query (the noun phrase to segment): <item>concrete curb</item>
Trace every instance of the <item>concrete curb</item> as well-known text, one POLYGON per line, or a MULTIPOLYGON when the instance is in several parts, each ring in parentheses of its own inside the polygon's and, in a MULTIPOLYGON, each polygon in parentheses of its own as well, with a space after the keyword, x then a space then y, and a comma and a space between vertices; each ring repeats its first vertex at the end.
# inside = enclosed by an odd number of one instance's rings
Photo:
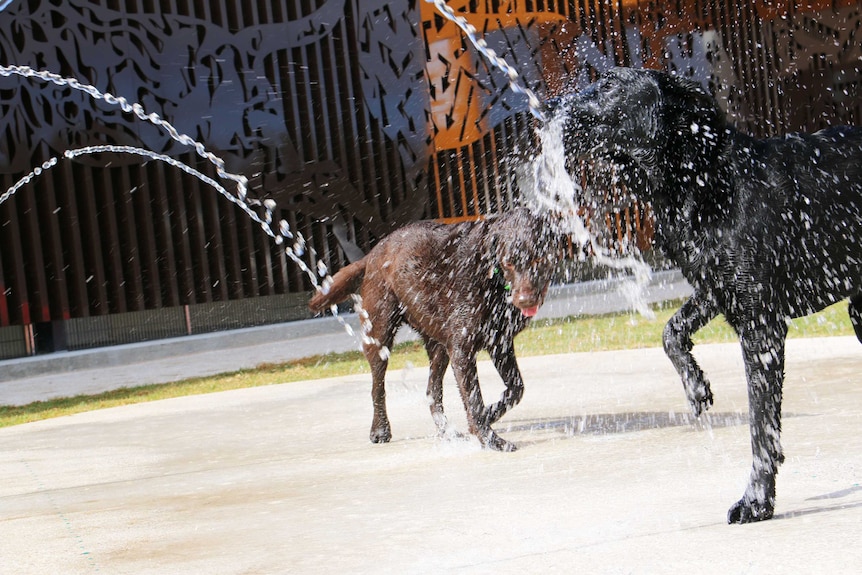
POLYGON ((187 355, 263 344, 279 340, 290 340, 332 333, 343 329, 335 317, 325 317, 263 326, 151 341, 74 351, 55 352, 49 355, 37 356, 0 361, 0 382, 42 375, 133 364, 187 355))

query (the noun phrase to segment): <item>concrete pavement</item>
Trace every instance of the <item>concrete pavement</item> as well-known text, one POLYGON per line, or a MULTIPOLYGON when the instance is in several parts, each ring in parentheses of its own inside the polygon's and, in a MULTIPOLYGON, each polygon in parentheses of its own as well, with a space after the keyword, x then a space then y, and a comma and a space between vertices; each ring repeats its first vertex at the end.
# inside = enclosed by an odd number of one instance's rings
MULTIPOLYGON (((527 390, 524 401, 494 427, 520 449, 510 454, 482 451, 474 441, 436 438, 424 395, 426 370, 417 368, 389 374, 388 401, 394 436, 390 445, 371 445, 367 438, 372 413, 367 374, 189 397, 98 411, 0 430, 0 571, 4 574, 82 573, 144 574, 420 573, 664 573, 735 574, 859 573, 862 563, 859 539, 862 522, 862 350, 854 337, 789 340, 787 352, 783 439, 787 459, 778 477, 778 514, 769 522, 743 526, 725 525, 726 510, 743 492, 750 463, 743 368, 737 344, 701 345, 694 350, 712 382, 717 403, 701 422, 691 421, 678 378, 660 348, 522 358, 527 390)), ((445 382, 446 409, 455 428, 466 426, 451 376, 445 382)), ((486 398, 495 398, 502 388, 489 362, 481 362, 480 377, 486 398)))
MULTIPOLYGON (((494 427, 520 448, 513 454, 483 451, 474 440, 436 438, 425 398, 426 368, 393 371, 388 376, 387 396, 394 437, 388 445, 372 445, 367 438, 371 417, 368 374, 203 395, 97 411, 0 430, 0 574, 110 574, 455 573, 475 574, 572 573, 857 573, 862 567, 862 549, 858 544, 862 514, 862 350, 854 337, 789 340, 782 438, 787 459, 779 475, 777 516, 769 522, 744 526, 725 525, 726 510, 743 492, 750 464, 744 373, 738 344, 701 345, 694 350, 713 385, 717 403, 701 421, 691 419, 678 378, 660 348, 521 358, 527 390, 524 400, 494 427)), ((31 376, 0 382, 0 403, 24 403, 39 399, 214 373, 358 346, 332 319, 116 349, 96 350, 63 363, 29 365, 31 376)), ((598 284, 557 288, 541 312, 546 317, 613 311, 628 306, 617 285, 598 284)), ((658 278, 643 294, 647 302, 684 296, 689 288, 672 275, 658 278)), ((445 381, 446 410, 455 429, 467 428, 451 373, 445 381)), ((494 399, 503 388, 490 363, 481 361, 478 371, 486 399, 494 399)))

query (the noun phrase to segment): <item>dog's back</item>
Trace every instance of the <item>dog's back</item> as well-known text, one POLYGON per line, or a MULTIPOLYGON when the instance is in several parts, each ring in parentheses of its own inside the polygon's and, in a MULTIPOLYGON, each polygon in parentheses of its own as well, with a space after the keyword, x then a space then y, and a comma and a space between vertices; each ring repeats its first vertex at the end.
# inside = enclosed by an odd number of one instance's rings
MULTIPOLYGON (((328 295, 316 294, 308 305, 314 311, 319 311, 334 303, 345 300, 354 291, 359 291, 364 302, 397 300, 403 320, 425 336, 446 345, 453 331, 488 332, 501 329, 518 333, 527 324, 521 314, 510 305, 513 293, 518 293, 521 282, 543 296, 553 272, 553 262, 545 260, 549 246, 545 223, 524 208, 485 220, 448 224, 426 221, 409 224, 393 232, 378 243, 363 259, 344 268, 335 275, 328 295), (514 282, 505 280, 499 265, 500 259, 509 259, 523 269, 514 282)), ((373 319, 373 310, 366 306, 373 319)))
POLYGON ((368 284, 380 284, 388 288, 394 285, 393 281, 406 274, 406 269, 420 270, 424 267, 430 267, 434 260, 433 254, 438 253, 447 231, 456 227, 432 222, 415 222, 398 229, 383 239, 363 258, 344 267, 333 276, 331 284, 314 294, 308 304, 310 310, 317 313, 332 305, 345 301, 354 293, 359 293, 360 287, 365 284, 366 270, 369 270, 368 284))
POLYGON ((383 239, 362 259, 343 268, 333 276, 333 280, 326 293, 319 292, 313 296, 308 306, 313 312, 318 312, 333 304, 346 300, 353 293, 361 293, 363 298, 372 301, 393 296, 420 315, 430 315, 429 310, 434 309, 439 312, 437 305, 430 305, 432 300, 438 304, 452 292, 451 288, 440 291, 447 279, 452 280, 455 275, 461 275, 471 264, 469 255, 478 252, 463 249, 462 243, 464 236, 476 231, 477 224, 473 222, 450 225, 427 221, 410 223, 394 231, 383 239))
POLYGON ((473 323, 480 319, 477 313, 484 302, 489 288, 485 273, 479 273, 487 223, 481 222, 466 222, 454 225, 419 223, 405 227, 391 234, 369 254, 369 272, 363 285, 363 298, 379 298, 383 294, 371 293, 385 290, 400 302, 406 322, 425 336, 444 344, 448 343, 450 332, 461 319, 467 319, 473 323))
MULTIPOLYGON (((746 248, 730 252, 737 255, 757 254, 764 277, 754 278, 765 287, 772 287, 771 299, 774 306, 792 317, 806 315, 857 293, 862 279, 862 156, 862 128, 844 126, 825 129, 812 134, 795 134, 763 140, 754 140, 740 135, 741 142, 735 146, 737 157, 730 163, 737 174, 732 214, 736 223, 731 232, 736 243, 746 248)), ((730 261, 734 270, 751 271, 752 262, 730 261)))

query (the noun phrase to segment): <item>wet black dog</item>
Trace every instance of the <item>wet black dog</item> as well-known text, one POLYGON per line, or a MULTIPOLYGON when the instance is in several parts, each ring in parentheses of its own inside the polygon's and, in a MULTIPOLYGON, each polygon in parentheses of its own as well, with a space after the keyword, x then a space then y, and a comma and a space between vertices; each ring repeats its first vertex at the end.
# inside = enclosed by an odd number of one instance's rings
POLYGON ((450 359, 467 415, 469 430, 488 448, 511 452, 516 446, 498 436, 490 427, 523 397, 524 385, 515 357, 513 341, 542 304, 556 265, 552 223, 522 208, 486 220, 447 225, 433 222, 418 222, 404 227, 387 236, 362 259, 343 268, 335 276, 326 294, 320 292, 311 299, 308 307, 317 312, 359 291, 371 324, 368 341, 362 347, 372 370, 374 415, 370 436, 372 443, 388 442, 392 435, 386 410, 384 377, 388 364, 388 353, 400 324, 407 323, 421 335, 430 360, 428 394, 432 416, 441 433, 445 433, 446 424, 442 402, 442 381, 450 359), (481 350, 488 351, 506 388, 498 403, 485 407, 477 378, 476 355, 481 350))
POLYGON ((862 128, 836 127, 813 133, 758 140, 730 128, 715 100, 696 83, 651 70, 613 69, 584 91, 550 102, 556 114, 565 114, 566 151, 570 162, 585 157, 600 158, 620 166, 630 192, 652 205, 655 214, 657 246, 679 267, 696 292, 665 326, 664 347, 680 376, 694 412, 698 415, 714 403, 710 386, 691 353, 691 335, 721 313, 738 334, 743 352, 748 385, 753 464, 749 484, 741 500, 730 508, 727 521, 743 523, 771 518, 775 503, 775 477, 783 456, 779 440, 787 319, 809 314, 849 297, 849 313, 858 338, 862 341, 862 128))

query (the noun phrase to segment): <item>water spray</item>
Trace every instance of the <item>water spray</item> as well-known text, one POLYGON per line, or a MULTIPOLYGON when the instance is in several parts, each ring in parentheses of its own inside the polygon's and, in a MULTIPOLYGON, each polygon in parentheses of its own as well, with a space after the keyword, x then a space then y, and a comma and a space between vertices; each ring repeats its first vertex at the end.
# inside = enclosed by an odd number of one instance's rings
POLYGON ((538 97, 533 91, 520 83, 520 74, 492 49, 483 38, 479 38, 477 29, 463 17, 458 15, 444 0, 426 0, 434 5, 441 14, 460 28, 476 49, 489 60, 491 64, 506 74, 511 90, 527 96, 530 112, 543 124, 538 131, 542 152, 529 163, 527 176, 536 192, 532 198, 536 208, 558 214, 561 218, 561 227, 582 247, 589 245, 595 262, 613 269, 632 271, 635 280, 622 286, 622 291, 635 310, 647 317, 655 316, 643 299, 643 289, 649 281, 652 273, 651 268, 640 259, 632 256, 624 258, 613 257, 599 243, 586 227, 584 221, 577 215, 578 207, 575 203, 575 198, 581 196, 581 187, 566 170, 563 145, 562 120, 558 114, 548 118, 538 97))
POLYGON ((538 131, 542 151, 529 162, 526 176, 529 186, 537 191, 530 198, 537 208, 558 214, 561 219, 560 227, 572 237, 580 249, 589 246, 594 262, 612 269, 632 271, 633 279, 620 285, 621 293, 637 312, 646 317, 653 318, 654 314, 644 299, 642 292, 652 277, 652 268, 636 256, 616 257, 607 249, 599 244, 596 237, 587 228, 582 218, 577 215, 579 207, 575 202, 575 198, 583 194, 581 187, 572 177, 566 168, 566 159, 562 131, 565 118, 560 114, 554 114, 538 131))
POLYGON ((514 92, 526 95, 531 113, 541 122, 545 122, 545 115, 540 101, 535 92, 520 83, 520 74, 491 48, 489 48, 484 38, 479 38, 477 29, 463 17, 456 14, 453 8, 448 5, 445 0, 424 0, 433 4, 441 14, 461 29, 465 35, 479 52, 489 60, 491 64, 506 74, 510 88, 514 92))

